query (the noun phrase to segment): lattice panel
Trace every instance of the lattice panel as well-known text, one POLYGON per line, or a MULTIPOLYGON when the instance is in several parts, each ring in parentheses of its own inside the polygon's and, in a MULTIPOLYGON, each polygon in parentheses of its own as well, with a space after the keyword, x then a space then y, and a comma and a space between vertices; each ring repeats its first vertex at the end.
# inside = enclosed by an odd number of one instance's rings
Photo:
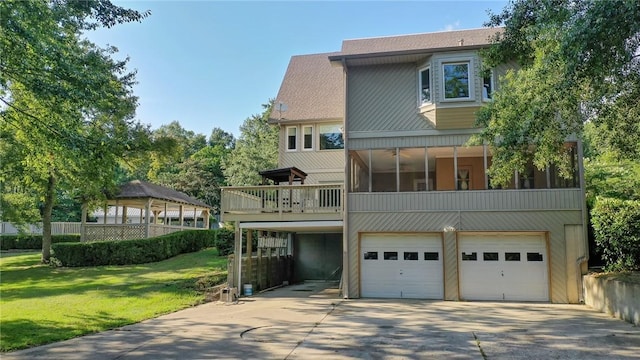
POLYGON ((113 241, 145 238, 145 225, 134 225, 118 226, 108 225, 102 226, 96 225, 86 226, 85 241, 113 241))

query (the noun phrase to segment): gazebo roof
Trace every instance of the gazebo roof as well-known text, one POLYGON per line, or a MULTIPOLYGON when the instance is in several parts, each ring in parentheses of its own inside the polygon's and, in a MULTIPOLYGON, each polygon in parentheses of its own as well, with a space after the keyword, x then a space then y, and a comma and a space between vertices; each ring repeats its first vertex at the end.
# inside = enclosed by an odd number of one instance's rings
POLYGON ((183 193, 169 188, 143 181, 137 180, 121 185, 118 193, 113 198, 118 200, 131 199, 137 199, 150 198, 162 200, 180 204, 192 205, 203 208, 211 208, 209 205, 197 199, 191 197, 183 193))
POLYGON ((301 170, 295 167, 284 168, 260 171, 259 173, 263 178, 263 184, 267 178, 268 179, 273 181, 277 184, 283 182, 287 182, 290 184, 294 181, 299 181, 304 184, 307 174, 301 170))

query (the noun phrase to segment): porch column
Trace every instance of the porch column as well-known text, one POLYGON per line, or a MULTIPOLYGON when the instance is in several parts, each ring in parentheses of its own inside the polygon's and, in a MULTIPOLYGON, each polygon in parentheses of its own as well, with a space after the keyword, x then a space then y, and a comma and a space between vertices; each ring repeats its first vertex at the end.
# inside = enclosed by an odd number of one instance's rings
POLYGON ((457 152, 457 148, 458 147, 454 146, 454 155, 453 159, 454 161, 454 190, 459 190, 457 181, 458 179, 458 169, 457 152))
POLYGON ((487 149, 487 145, 485 144, 483 144, 483 157, 484 175, 485 189, 488 190, 489 188, 489 181, 487 169, 488 167, 487 149))
POLYGON ((234 260, 234 264, 237 274, 235 278, 239 295, 241 294, 242 288, 242 276, 241 272, 242 268, 242 263, 241 259, 242 255, 242 231, 239 222, 235 224, 234 260))
POLYGON ((247 241, 246 251, 247 253, 247 282, 253 284, 254 280, 252 274, 252 251, 253 253, 252 244, 253 240, 252 237, 252 233, 253 233, 252 229, 247 229, 247 237, 246 235, 247 241))
POLYGON ((425 158, 425 189, 426 191, 430 191, 429 184, 429 170, 428 151, 428 146, 425 146, 425 154, 424 152, 425 158))

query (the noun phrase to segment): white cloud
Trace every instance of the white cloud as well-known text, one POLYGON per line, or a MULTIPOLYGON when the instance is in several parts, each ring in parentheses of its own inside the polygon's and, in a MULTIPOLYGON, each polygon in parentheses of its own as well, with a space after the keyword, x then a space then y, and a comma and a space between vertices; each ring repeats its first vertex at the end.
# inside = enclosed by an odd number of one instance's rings
POLYGON ((446 31, 451 31, 459 28, 460 26, 460 21, 458 20, 454 22, 446 25, 445 26, 443 30, 446 31))

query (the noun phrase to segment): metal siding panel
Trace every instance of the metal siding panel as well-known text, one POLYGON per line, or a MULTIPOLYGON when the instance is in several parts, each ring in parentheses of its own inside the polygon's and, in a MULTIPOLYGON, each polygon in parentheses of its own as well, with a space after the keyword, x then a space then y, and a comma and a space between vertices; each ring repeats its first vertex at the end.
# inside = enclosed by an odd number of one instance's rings
POLYGON ((444 261, 444 270, 445 292, 445 300, 459 300, 458 287, 458 278, 457 255, 457 251, 456 236, 455 232, 443 232, 444 246, 443 253, 444 261))
POLYGON ((348 79, 348 94, 347 98, 349 119, 348 124, 348 131, 395 130, 420 130, 429 128, 427 121, 418 114, 417 105, 417 69, 415 65, 411 64, 396 64, 376 66, 366 66, 350 68, 348 79))
POLYGON ((492 210, 552 210, 556 209, 563 210, 582 210, 582 200, 580 189, 552 189, 548 190, 494 190, 472 191, 440 191, 418 192, 380 193, 349 193, 351 204, 350 211, 355 212, 360 211, 367 212, 374 211, 393 212, 416 211, 427 211, 440 210, 444 211, 473 210, 481 211, 492 210))
POLYGON ((351 150, 355 150, 398 147, 420 147, 427 146, 431 147, 450 146, 461 146, 466 144, 471 135, 418 135, 412 136, 409 132, 408 136, 398 137, 391 136, 387 137, 363 138, 349 138, 348 147, 351 150))

